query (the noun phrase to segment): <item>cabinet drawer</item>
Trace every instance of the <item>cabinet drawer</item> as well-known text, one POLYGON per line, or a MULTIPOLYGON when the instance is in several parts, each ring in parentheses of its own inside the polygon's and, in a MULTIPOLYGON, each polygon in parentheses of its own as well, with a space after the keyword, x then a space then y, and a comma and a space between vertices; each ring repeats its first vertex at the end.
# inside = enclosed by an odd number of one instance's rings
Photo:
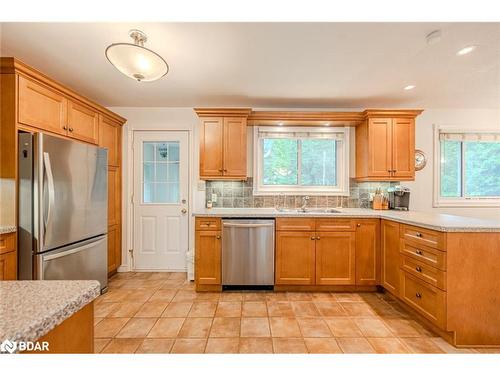
POLYGON ((13 251, 16 249, 15 232, 12 233, 0 234, 0 254, 1 254, 13 251))
POLYGON ((276 218, 276 229, 282 231, 315 231, 315 218, 276 218))
POLYGON ((221 226, 221 219, 219 218, 209 218, 197 217, 195 220, 195 226, 196 230, 220 230, 221 226))
POLYGON ((438 249, 445 251, 445 235, 444 233, 422 228, 407 225, 403 225, 402 235, 404 239, 420 245, 425 245, 433 248, 438 249))
POLYGON ((355 220, 348 219, 328 218, 316 219, 316 230, 319 231, 355 231, 355 220))
POLYGON ((406 256, 413 258, 423 263, 442 270, 446 270, 446 253, 426 246, 421 245, 417 245, 403 239, 403 243, 401 249, 401 253, 406 256))
POLYGON ((422 281, 406 272, 402 271, 401 274, 400 296, 403 301, 420 313, 426 318, 439 327, 445 330, 446 324, 446 293, 422 281))
POLYGON ((426 282, 439 289, 446 290, 446 273, 438 269, 419 261, 409 257, 401 255, 400 260, 401 269, 426 282))

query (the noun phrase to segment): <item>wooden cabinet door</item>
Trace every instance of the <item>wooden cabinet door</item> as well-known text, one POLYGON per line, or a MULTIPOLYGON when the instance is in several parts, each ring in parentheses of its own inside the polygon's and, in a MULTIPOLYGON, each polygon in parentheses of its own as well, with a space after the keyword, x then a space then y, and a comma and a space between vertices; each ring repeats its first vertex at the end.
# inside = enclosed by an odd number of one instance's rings
POLYGON ((0 254, 0 280, 17 280, 17 251, 12 251, 6 253, 0 254))
POLYGON ((381 276, 382 286, 388 291, 397 296, 399 295, 400 271, 399 269, 400 263, 399 249, 400 245, 400 224, 392 221, 382 220, 381 223, 381 276))
POLYGON ((196 263, 195 276, 197 285, 217 285, 221 284, 221 231, 196 231, 195 238, 195 265, 196 263))
POLYGON ((318 232, 316 239, 316 285, 355 285, 355 232, 318 232))
POLYGON ((120 166, 121 152, 121 126, 117 123, 107 117, 103 115, 99 115, 99 146, 104 147, 108 149, 108 165, 117 167, 120 166))
POLYGON ((120 195, 121 187, 121 181, 120 168, 109 166, 108 169, 108 225, 110 226, 119 224, 121 221, 121 193, 120 195))
POLYGON ((392 176, 400 178, 413 179, 415 174, 414 165, 415 140, 414 119, 400 118, 394 118, 392 124, 392 176))
POLYGON ((116 272, 118 268, 121 264, 121 236, 120 225, 116 225, 108 227, 108 273, 112 273, 116 272))
POLYGON ((373 118, 369 120, 368 128, 369 152, 369 162, 368 173, 369 177, 390 177, 392 168, 392 136, 391 132, 392 126, 392 118, 373 118))
POLYGON ((98 143, 98 113, 86 106, 69 100, 68 103, 68 136, 83 141, 96 144, 98 143))
POLYGON ((204 178, 222 176, 223 174, 223 117, 217 117, 215 118, 202 118, 200 130, 200 178, 204 178))
POLYGON ((22 76, 19 76, 18 85, 18 121, 23 124, 63 135, 67 135, 67 128, 66 124, 67 118, 67 99, 60 93, 48 87, 35 82, 22 76))
POLYGON ((298 232, 276 231, 276 258, 275 263, 276 267, 275 282, 278 285, 315 285, 315 232, 298 232))
POLYGON ((379 219, 368 219, 364 220, 358 220, 356 224, 356 285, 378 285, 380 278, 380 228, 379 219))
POLYGON ((247 170, 247 135, 246 118, 233 118, 225 117, 223 121, 223 175, 226 177, 235 177, 246 178, 247 170))

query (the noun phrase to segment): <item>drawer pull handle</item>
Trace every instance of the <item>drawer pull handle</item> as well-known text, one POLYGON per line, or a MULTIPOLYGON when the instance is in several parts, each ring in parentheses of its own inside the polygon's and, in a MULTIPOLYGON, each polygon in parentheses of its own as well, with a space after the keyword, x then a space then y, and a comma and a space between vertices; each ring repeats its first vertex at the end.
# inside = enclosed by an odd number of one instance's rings
POLYGON ((415 251, 416 254, 421 255, 423 254, 422 250, 418 249, 415 251))
POLYGON ((415 268, 417 272, 422 272, 422 268, 419 266, 418 266, 415 268))
POLYGON ((418 292, 415 294, 416 298, 420 298, 419 299, 423 296, 418 292))
POLYGON ((415 235, 420 238, 422 237, 422 234, 420 232, 416 232, 415 235))

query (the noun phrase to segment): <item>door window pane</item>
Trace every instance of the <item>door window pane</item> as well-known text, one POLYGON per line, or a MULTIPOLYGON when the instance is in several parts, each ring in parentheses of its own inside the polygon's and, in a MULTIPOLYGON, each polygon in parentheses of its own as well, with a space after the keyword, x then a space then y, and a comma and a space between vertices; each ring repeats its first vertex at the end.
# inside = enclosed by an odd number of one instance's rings
POLYGON ((461 176, 462 170, 461 161, 461 142, 455 141, 441 141, 441 197, 461 197, 461 176))
POLYGON ((180 200, 179 171, 180 166, 179 157, 179 142, 143 142, 143 203, 178 203, 180 200))
POLYGON ((336 141, 329 139, 306 139, 301 141, 302 150, 301 155, 301 185, 314 186, 329 186, 336 185, 336 141))
POLYGON ((297 157, 298 145, 297 140, 287 139, 262 139, 263 155, 263 185, 296 185, 298 182, 297 167, 297 157))
POLYGON ((500 143, 474 142, 463 142, 464 151, 465 185, 465 190, 464 195, 471 197, 487 197, 500 196, 500 143))

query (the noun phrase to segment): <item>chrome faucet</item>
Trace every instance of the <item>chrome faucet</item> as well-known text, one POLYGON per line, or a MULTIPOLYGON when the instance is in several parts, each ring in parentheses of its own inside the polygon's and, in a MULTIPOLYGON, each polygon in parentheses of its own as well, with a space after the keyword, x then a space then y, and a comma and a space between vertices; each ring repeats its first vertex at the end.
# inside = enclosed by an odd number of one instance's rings
POLYGON ((300 211, 305 212, 306 212, 306 207, 310 198, 309 196, 304 196, 302 199, 302 206, 300 207, 300 211))

